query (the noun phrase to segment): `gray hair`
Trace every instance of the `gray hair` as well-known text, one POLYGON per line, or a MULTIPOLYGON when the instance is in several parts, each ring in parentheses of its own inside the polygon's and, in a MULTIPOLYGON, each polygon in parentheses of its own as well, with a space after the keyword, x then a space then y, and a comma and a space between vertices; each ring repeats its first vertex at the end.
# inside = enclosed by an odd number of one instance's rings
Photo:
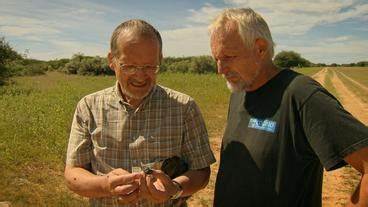
POLYGON ((238 26, 238 32, 244 43, 248 48, 252 48, 257 38, 261 38, 267 41, 269 46, 268 50, 269 54, 272 58, 274 54, 274 48, 275 44, 274 43, 268 26, 266 22, 262 17, 262 16, 255 12, 249 8, 233 8, 231 9, 226 9, 220 14, 214 20, 209 27, 209 31, 211 35, 216 29, 217 29, 222 27, 230 21, 236 22, 238 26))
POLYGON ((118 26, 114 30, 110 40, 110 48, 111 52, 115 57, 118 53, 119 54, 117 41, 121 34, 128 35, 132 35, 132 34, 140 36, 148 37, 152 37, 156 38, 159 44, 160 54, 162 54, 162 40, 160 35, 158 31, 151 25, 145 21, 144 20, 136 19, 131 19, 133 20, 129 20, 122 23, 118 26))

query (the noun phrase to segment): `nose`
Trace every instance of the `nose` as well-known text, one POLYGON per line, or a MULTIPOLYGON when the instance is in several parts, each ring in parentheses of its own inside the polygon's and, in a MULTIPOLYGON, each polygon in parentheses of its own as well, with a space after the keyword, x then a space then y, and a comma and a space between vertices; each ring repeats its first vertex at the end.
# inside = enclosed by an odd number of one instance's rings
POLYGON ((225 61, 218 60, 217 63, 217 70, 218 74, 224 74, 226 73, 228 69, 227 70, 227 65, 223 62, 225 61))

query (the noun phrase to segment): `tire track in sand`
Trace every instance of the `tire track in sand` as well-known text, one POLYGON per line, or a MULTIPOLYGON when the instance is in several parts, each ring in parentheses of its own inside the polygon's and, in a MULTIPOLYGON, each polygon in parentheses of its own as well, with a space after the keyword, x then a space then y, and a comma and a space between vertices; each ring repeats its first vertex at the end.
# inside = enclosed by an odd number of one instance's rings
MULTIPOLYGON (((344 83, 336 73, 337 72, 333 71, 332 81, 333 85, 337 90, 336 90, 340 99, 340 100, 347 111, 348 111, 355 117, 366 125, 368 125, 368 104, 364 102, 355 94, 346 87, 344 83)), ((342 75, 345 77, 349 78, 345 75, 342 75)), ((364 88, 360 88, 363 89, 364 91, 364 88)), ((338 73, 341 74, 343 73, 338 73)))
MULTIPOLYGON (((351 168, 345 167, 330 172, 324 171, 323 185, 322 192, 322 207, 340 207, 345 206, 352 192, 356 185, 357 172, 351 168)), ((314 75, 312 77, 322 85, 325 86, 327 73, 331 73, 332 72, 329 68, 324 68, 314 75)), ((336 85, 336 79, 332 77, 333 87, 339 92, 338 94, 339 98, 342 95, 340 91, 340 86, 336 85)), ((350 110, 346 108, 345 100, 341 99, 341 102, 348 111, 350 110)), ((336 75, 333 73, 333 77, 336 75)))
POLYGON ((314 79, 322 85, 326 84, 325 83, 326 74, 328 69, 329 68, 323 68, 311 77, 314 79))
POLYGON ((344 73, 339 71, 333 71, 341 75, 345 78, 353 83, 357 86, 363 91, 368 93, 368 87, 367 87, 359 82, 353 79, 344 73))

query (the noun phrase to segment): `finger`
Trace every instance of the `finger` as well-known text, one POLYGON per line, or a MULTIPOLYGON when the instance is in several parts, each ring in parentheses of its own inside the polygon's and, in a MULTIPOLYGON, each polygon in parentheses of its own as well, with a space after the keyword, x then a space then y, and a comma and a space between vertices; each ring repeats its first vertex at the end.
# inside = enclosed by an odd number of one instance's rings
POLYGON ((129 174, 129 172, 121 168, 116 168, 118 169, 113 169, 115 170, 111 171, 111 174, 118 175, 129 174))
POLYGON ((146 179, 147 178, 143 177, 140 179, 140 183, 139 190, 140 196, 148 198, 151 197, 151 196, 147 188, 147 184, 146 179))
POLYGON ((119 185, 124 185, 129 184, 134 182, 135 180, 140 179, 141 175, 142 174, 136 173, 132 173, 130 174, 121 175, 117 176, 111 177, 111 187, 114 188, 119 185))
POLYGON ((160 170, 153 170, 152 172, 152 176, 153 176, 161 181, 164 185, 168 183, 170 183, 171 185, 172 181, 171 178, 166 174, 162 171, 160 170))
POLYGON ((147 188, 149 192, 155 200, 166 200, 169 198, 169 194, 168 196, 167 192, 158 190, 154 184, 154 182, 157 180, 152 176, 146 176, 147 182, 147 188))
POLYGON ((120 195, 118 198, 118 202, 122 204, 135 203, 137 202, 139 198, 138 193, 138 191, 133 191, 132 193, 125 195, 120 195))
POLYGON ((138 189, 139 187, 138 183, 136 182, 132 182, 134 183, 123 185, 121 185, 114 188, 112 193, 115 195, 121 195, 128 194, 138 189))

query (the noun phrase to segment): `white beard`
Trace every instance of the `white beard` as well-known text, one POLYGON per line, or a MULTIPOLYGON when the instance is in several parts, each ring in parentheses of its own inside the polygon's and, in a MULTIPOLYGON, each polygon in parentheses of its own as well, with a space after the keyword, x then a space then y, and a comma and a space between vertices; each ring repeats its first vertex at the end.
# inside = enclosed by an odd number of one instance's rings
POLYGON ((237 83, 233 83, 229 81, 226 81, 227 86, 230 91, 233 92, 240 92, 244 91, 247 85, 245 82, 241 81, 240 81, 237 83))
POLYGON ((152 87, 151 85, 150 90, 146 91, 146 93, 138 95, 136 94, 131 93, 131 92, 124 87, 120 87, 123 94, 131 98, 136 99, 142 99, 146 97, 151 91, 154 86, 154 84, 152 84, 152 87))

